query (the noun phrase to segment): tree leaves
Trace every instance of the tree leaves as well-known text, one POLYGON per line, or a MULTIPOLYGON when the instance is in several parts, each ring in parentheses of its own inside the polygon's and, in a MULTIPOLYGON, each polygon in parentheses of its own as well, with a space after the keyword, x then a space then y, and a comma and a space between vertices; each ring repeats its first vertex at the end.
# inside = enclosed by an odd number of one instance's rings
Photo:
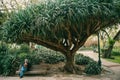
POLYGON ((23 34, 30 35, 33 37, 37 37, 42 40, 46 40, 49 42, 55 43, 59 45, 61 45, 58 43, 63 43, 62 46, 64 46, 64 44, 62 41, 65 39, 67 44, 70 46, 69 43, 76 44, 79 42, 85 41, 85 38, 89 37, 90 35, 95 33, 97 31, 105 27, 109 27, 109 25, 113 25, 120 22, 120 3, 119 5, 120 2, 116 0, 61 0, 49 1, 49 0, 44 3, 42 3, 38 5, 31 5, 26 8, 25 9, 16 11, 6 22, 3 27, 6 33, 5 32, 5 36, 13 41, 17 41, 22 40, 22 38, 23 34), (70 41, 71 37, 73 42, 70 41))

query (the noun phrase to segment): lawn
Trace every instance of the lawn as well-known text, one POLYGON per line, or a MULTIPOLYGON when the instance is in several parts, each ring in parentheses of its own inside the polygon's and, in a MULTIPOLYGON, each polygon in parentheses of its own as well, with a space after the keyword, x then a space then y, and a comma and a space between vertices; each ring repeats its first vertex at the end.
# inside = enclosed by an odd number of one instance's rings
POLYGON ((118 56, 114 56, 113 55, 114 59, 106 59, 112 62, 119 63, 120 65, 120 55, 118 56))
POLYGON ((120 65, 120 47, 114 47, 112 53, 112 57, 115 59, 106 59, 112 62, 119 63, 120 65))

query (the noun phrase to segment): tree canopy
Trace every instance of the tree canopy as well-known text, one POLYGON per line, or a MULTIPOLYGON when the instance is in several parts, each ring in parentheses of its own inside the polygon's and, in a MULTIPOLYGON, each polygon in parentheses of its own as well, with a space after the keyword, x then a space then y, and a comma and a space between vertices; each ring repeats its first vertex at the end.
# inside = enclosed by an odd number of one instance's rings
POLYGON ((11 16, 6 22, 3 28, 4 28, 5 36, 7 41, 18 42, 34 42, 50 48, 54 50, 57 50, 62 52, 73 51, 73 52, 77 50, 77 49, 74 48, 78 48, 82 46, 86 40, 90 35, 95 33, 101 29, 118 23, 120 22, 119 17, 120 19, 120 1, 114 0, 61 0, 63 1, 59 0, 51 1, 49 0, 44 3, 42 3, 38 5, 31 5, 23 10, 19 10, 17 11, 13 14, 11 16))

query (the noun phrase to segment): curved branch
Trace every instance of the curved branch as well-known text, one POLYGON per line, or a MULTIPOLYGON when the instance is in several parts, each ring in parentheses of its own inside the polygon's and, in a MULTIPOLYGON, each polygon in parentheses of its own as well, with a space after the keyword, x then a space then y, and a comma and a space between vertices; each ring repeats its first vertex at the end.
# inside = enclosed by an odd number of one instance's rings
POLYGON ((52 42, 46 40, 42 40, 38 37, 35 37, 27 35, 23 35, 21 41, 27 42, 31 42, 38 43, 36 44, 42 45, 48 48, 53 49, 53 50, 62 52, 63 54, 67 52, 64 48, 65 47, 63 47, 60 45, 55 44, 52 42))
POLYGON ((110 37, 107 31, 103 29, 101 30, 106 33, 107 37, 110 38, 110 37))

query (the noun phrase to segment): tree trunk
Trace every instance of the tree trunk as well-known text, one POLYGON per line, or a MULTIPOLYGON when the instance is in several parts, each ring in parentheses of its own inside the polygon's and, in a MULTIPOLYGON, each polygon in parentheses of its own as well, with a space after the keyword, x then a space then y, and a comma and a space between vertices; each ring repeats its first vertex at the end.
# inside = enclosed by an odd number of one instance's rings
POLYGON ((80 68, 76 66, 75 67, 74 58, 74 54, 69 53, 67 54, 66 55, 66 63, 64 67, 65 71, 67 71, 69 73, 75 73, 73 74, 77 73, 78 74, 80 70, 80 68))
MULTIPOLYGON (((111 58, 111 55, 113 47, 115 43, 114 41, 112 44, 110 44, 106 52, 107 56, 106 54, 106 58, 111 58)), ((116 41, 120 39, 120 29, 114 37, 113 40, 116 41)))
POLYGON ((115 43, 110 46, 109 47, 106 52, 107 54, 107 58, 111 58, 111 55, 113 47, 115 43))

